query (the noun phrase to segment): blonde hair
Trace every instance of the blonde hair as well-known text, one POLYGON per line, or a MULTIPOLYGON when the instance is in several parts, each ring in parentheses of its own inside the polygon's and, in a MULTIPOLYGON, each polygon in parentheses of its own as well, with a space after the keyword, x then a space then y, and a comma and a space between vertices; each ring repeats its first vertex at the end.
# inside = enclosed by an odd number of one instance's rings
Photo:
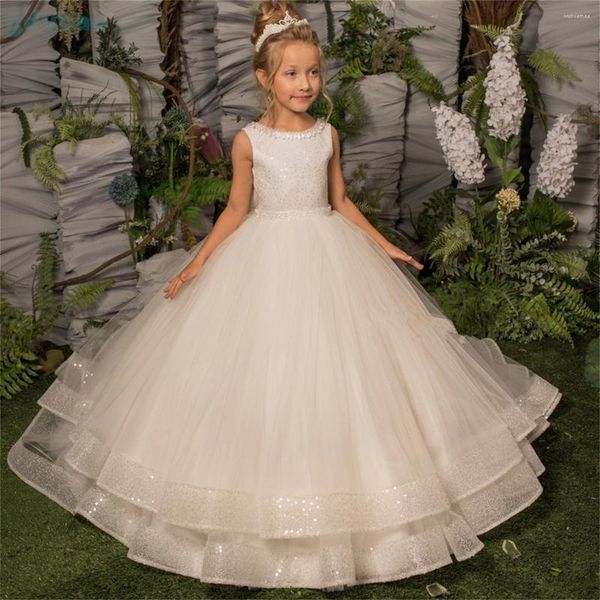
MULTIPOLYGON (((264 97, 266 107, 263 116, 271 117, 274 101, 272 86, 275 75, 282 62, 286 42, 297 41, 303 41, 314 44, 319 49, 319 68, 320 90, 328 106, 327 121, 333 112, 333 102, 327 90, 324 77, 325 65, 325 58, 316 32, 307 24, 291 26, 287 29, 267 37, 262 44, 258 52, 254 51, 253 66, 257 83, 264 97), (256 76, 256 69, 263 69, 267 74, 267 88, 263 88, 256 76)), ((268 0, 260 3, 258 7, 259 13, 256 17, 253 31, 250 38, 254 45, 266 26, 271 23, 276 23, 284 18, 286 10, 293 17, 297 19, 303 18, 296 9, 284 1, 268 0)))

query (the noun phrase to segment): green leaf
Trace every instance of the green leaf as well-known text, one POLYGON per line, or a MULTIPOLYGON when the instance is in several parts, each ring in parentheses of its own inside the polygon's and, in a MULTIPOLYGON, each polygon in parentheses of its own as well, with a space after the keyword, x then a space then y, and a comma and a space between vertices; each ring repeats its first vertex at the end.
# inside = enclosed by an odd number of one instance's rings
POLYGON ((504 553, 505 553, 513 559, 519 557, 521 554, 513 540, 507 539, 502 540, 502 549, 504 553))
POLYGON ((503 144, 498 140, 489 136, 484 136, 484 144, 487 151, 489 157, 493 164, 499 167, 502 167, 504 163, 503 153, 504 149, 503 144))
POLYGON ((445 587, 437 582, 426 585, 426 589, 430 597, 437 597, 441 595, 447 595, 449 591, 445 587))
POLYGON ((516 149, 519 144, 520 140, 520 136, 514 135, 509 138, 509 139, 507 143, 506 152, 507 156, 511 153, 516 149))
POLYGON ((524 181, 524 177, 521 171, 521 167, 502 172, 502 183, 503 187, 507 187, 509 185, 513 182, 517 182, 520 183, 524 181))

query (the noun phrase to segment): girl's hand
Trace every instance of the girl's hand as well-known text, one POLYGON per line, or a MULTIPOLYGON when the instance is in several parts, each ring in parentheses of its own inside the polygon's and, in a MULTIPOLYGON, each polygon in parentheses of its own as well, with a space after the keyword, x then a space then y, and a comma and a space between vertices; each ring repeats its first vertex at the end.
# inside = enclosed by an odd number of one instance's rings
POLYGON ((414 267, 419 270, 423 270, 424 265, 393 244, 391 244, 385 248, 386 253, 393 259, 399 259, 414 267))
POLYGON ((196 263, 190 263, 180 274, 176 275, 168 280, 169 285, 165 288, 163 288, 165 298, 174 298, 185 281, 194 278, 202 268, 202 264, 196 263))

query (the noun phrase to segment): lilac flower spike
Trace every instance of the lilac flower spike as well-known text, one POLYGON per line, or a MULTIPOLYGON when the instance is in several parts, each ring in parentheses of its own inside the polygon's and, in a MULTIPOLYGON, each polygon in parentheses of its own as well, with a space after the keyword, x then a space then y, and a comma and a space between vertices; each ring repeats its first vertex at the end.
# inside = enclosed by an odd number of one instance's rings
POLYGON ((455 110, 442 100, 438 107, 430 108, 435 115, 436 137, 440 143, 449 170, 453 171, 457 179, 464 184, 480 183, 484 181, 484 156, 480 148, 478 140, 472 125, 468 117, 455 110))
POLYGON ((574 185, 573 173, 576 164, 575 159, 577 151, 577 124, 571 123, 571 114, 560 114, 546 136, 537 167, 537 188, 549 197, 564 198, 570 191, 574 185))
POLYGON ((486 90, 484 101, 489 108, 489 114, 487 123, 489 134, 502 140, 507 141, 512 135, 516 135, 520 132, 521 122, 525 109, 526 94, 521 85, 521 78, 511 42, 511 28, 507 27, 504 31, 494 42, 496 50, 491 59, 489 71, 484 81, 484 86, 486 90))

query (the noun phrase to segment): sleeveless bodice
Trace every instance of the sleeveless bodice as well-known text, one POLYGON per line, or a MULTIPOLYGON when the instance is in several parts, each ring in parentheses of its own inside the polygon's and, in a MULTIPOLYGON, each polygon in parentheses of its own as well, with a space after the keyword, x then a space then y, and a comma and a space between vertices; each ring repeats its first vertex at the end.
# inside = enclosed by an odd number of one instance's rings
POLYGON ((271 128, 257 122, 251 122, 243 128, 251 141, 253 156, 253 169, 254 189, 251 201, 249 215, 279 216, 290 216, 317 213, 327 214, 332 211, 328 201, 328 186, 327 182, 328 162, 333 153, 330 124, 320 117, 308 130, 294 132, 287 132, 271 128))

